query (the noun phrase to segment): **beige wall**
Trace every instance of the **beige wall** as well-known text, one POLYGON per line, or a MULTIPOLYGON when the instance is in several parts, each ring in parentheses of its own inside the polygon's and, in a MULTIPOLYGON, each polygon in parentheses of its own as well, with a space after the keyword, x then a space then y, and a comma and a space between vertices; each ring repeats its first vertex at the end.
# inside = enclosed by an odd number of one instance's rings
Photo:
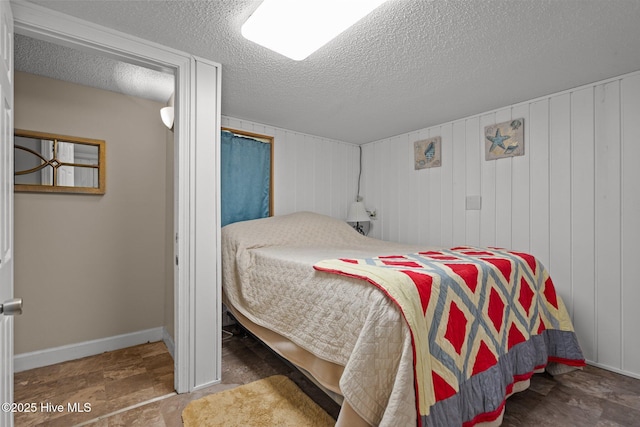
POLYGON ((166 300, 173 270, 167 266, 173 250, 168 232, 172 227, 172 170, 168 171, 172 149, 167 147, 173 139, 160 120, 158 103, 23 73, 15 72, 15 128, 106 140, 107 168, 106 194, 102 196, 23 193, 15 193, 15 295, 24 298, 24 313, 15 321, 15 350, 17 354, 119 335, 162 326, 168 322, 173 330, 173 319, 168 320, 166 300))

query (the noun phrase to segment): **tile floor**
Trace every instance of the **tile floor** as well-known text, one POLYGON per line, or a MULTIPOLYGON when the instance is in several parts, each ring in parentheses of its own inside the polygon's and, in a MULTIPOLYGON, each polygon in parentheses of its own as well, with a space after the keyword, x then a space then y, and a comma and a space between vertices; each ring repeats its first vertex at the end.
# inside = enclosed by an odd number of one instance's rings
POLYGON ((18 413, 15 418, 16 427, 46 426, 51 427, 89 426, 94 427, 134 426, 155 427, 182 427, 181 413, 184 407, 191 401, 207 395, 276 374, 286 375, 336 418, 340 407, 298 371, 253 338, 235 329, 236 335, 223 342, 222 383, 188 394, 176 395, 173 388, 173 361, 163 342, 151 343, 15 374, 15 402, 36 403, 38 411, 31 413, 18 413), (77 403, 91 403, 91 412, 69 413, 67 404, 77 403), (65 407, 62 412, 42 411, 40 405, 47 402, 65 407))
POLYGON ((173 361, 163 342, 157 342, 124 349, 54 365, 16 373, 14 379, 14 402, 36 405, 36 412, 15 413, 15 426, 27 426, 42 425, 67 427, 129 406, 144 401, 174 392, 173 361), (69 403, 78 405, 84 412, 71 412, 68 407, 69 403), (54 410, 58 405, 63 405, 63 411, 54 410), (90 408, 84 406, 85 402, 90 404, 90 408))
MULTIPOLYGON (((66 404, 70 402, 91 403, 91 413, 49 413, 38 411, 34 414, 17 414, 15 426, 83 426, 104 427, 125 426, 176 427, 182 426, 181 411, 191 400, 275 374, 286 374, 333 416, 337 416, 339 407, 300 373, 250 336, 235 330, 236 335, 223 343, 222 383, 189 394, 173 395, 173 362, 163 343, 153 343, 15 374, 15 402, 48 402, 66 404), (159 400, 143 404, 155 398, 159 400)), ((503 427, 551 426, 583 426, 604 427, 640 425, 640 380, 631 378, 593 367, 588 366, 584 369, 554 378, 544 374, 534 376, 530 388, 511 397, 507 402, 503 427)))

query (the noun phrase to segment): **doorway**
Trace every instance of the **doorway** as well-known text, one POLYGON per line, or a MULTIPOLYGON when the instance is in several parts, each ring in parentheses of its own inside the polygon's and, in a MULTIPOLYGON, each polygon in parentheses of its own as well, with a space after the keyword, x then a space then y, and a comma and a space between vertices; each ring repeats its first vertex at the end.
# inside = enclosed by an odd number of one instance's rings
MULTIPOLYGON (((173 291, 174 285, 173 258, 174 213, 173 169, 173 135, 161 122, 159 112, 164 103, 76 83, 68 79, 60 79, 57 75, 74 76, 69 68, 60 72, 39 65, 43 63, 60 64, 46 56, 52 53, 77 67, 92 67, 96 64, 112 72, 122 69, 122 63, 112 60, 96 60, 95 56, 75 55, 76 50, 15 34, 16 129, 105 140, 108 189, 104 195, 15 193, 17 254, 19 258, 16 268, 16 291, 29 301, 32 309, 17 321, 16 353, 20 354, 111 337, 117 338, 91 344, 96 350, 116 348, 124 344, 136 344, 156 339, 173 340, 173 291), (32 62, 42 56, 40 63, 32 62)), ((166 101, 174 89, 173 76, 164 80, 166 101)), ((76 348, 80 357, 93 349, 76 348)))
POLYGON ((11 3, 13 11, 15 30, 19 34, 101 54, 125 62, 148 67, 156 70, 173 72, 176 77, 174 138, 175 191, 174 214, 174 295, 175 387, 177 392, 182 393, 220 382, 221 373, 220 274, 219 178, 220 88, 220 64, 61 14, 52 14, 44 7, 27 2, 11 3), (198 329, 196 325, 208 325, 198 329))
MULTIPOLYGON (((21 61, 25 47, 72 56, 59 46, 16 35, 15 91, 16 107, 15 128, 104 139, 107 153, 107 189, 104 195, 16 193, 14 198, 16 215, 15 227, 16 257, 15 292, 25 299, 30 307, 16 322, 16 369, 21 370, 30 363, 49 364, 150 341, 165 340, 173 350, 174 231, 173 162, 173 134, 162 124, 159 113, 163 103, 27 73, 21 61)), ((131 378, 144 378, 154 370, 135 364, 134 349, 125 351, 119 363, 130 362, 136 373, 131 378)), ((109 368, 109 360, 104 359, 104 376, 116 375, 119 382, 125 381, 124 373, 109 368)), ((148 399, 149 392, 121 390, 131 398, 148 399)), ((111 378, 104 386, 114 388, 115 380, 111 378)), ((82 389, 82 375, 74 388, 82 389)), ((159 374, 166 378, 164 365, 159 374)), ((141 354, 139 361, 151 359, 141 354)), ((90 373, 99 374, 94 365, 90 373)), ((167 394, 164 383, 161 392, 167 394)))

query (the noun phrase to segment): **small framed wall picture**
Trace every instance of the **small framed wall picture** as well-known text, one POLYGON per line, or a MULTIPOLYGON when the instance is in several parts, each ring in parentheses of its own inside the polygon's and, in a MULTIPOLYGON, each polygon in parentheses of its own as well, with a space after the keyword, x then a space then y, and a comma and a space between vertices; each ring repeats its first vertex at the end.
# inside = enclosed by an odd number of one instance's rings
POLYGON ((440 167, 442 163, 441 154, 441 137, 439 136, 414 142, 414 168, 416 170, 434 167, 440 167))
POLYGON ((524 155, 524 118, 519 118, 496 124, 485 127, 485 160, 493 160, 501 158, 524 155))

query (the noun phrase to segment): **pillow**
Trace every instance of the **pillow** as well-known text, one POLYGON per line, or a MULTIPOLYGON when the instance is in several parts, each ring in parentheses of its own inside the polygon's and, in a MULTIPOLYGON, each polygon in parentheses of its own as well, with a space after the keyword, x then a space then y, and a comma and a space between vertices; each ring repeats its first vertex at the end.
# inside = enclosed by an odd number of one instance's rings
POLYGON ((290 214, 234 223, 222 228, 222 245, 243 246, 247 249, 270 246, 316 246, 320 245, 345 246, 362 243, 362 239, 369 240, 361 235, 345 222, 328 216, 311 212, 298 212, 290 214))

